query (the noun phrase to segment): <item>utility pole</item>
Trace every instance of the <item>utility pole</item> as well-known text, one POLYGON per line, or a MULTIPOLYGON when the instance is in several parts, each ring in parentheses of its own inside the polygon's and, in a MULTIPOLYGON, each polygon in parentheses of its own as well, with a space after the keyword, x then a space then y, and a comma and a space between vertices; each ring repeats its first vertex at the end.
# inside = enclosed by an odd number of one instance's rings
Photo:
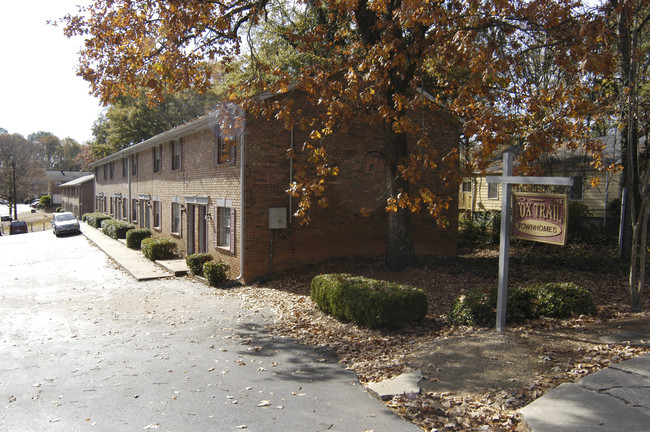
POLYGON ((13 179, 13 194, 14 214, 14 220, 18 220, 17 209, 17 201, 16 182, 15 163, 15 159, 12 158, 13 179))

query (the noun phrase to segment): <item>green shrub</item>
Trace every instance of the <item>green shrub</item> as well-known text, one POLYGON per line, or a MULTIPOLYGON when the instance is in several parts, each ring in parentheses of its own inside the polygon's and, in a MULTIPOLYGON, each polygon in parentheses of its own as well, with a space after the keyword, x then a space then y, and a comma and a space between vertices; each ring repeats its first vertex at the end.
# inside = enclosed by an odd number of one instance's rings
POLYGON ((103 220, 109 219, 113 218, 111 216, 105 213, 99 212, 88 213, 84 214, 82 219, 86 222, 91 226, 95 228, 99 229, 103 220))
POLYGON ((227 279, 227 273, 230 269, 230 265, 220 260, 213 260, 204 263, 202 268, 202 272, 204 276, 208 281, 210 285, 215 287, 223 284, 227 279))
POLYGON ((470 248, 483 247, 492 244, 498 244, 500 239, 499 235, 500 231, 500 211, 486 211, 484 212, 476 212, 471 216, 466 215, 460 218, 459 223, 459 245, 470 248))
POLYGON ((158 237, 149 237, 141 240, 141 250, 144 256, 150 260, 154 261, 157 260, 174 258, 176 255, 177 244, 173 239, 158 237))
MULTIPOLYGON (((541 316, 562 318, 569 316, 573 313, 580 314, 591 314, 596 312, 593 297, 589 291, 572 283, 550 283, 525 287, 509 287, 507 296, 506 323, 516 323, 537 318, 541 316)), ((494 326, 496 322, 497 296, 497 287, 492 288, 476 289, 461 294, 453 301, 449 317, 449 322, 454 325, 494 326)))
POLYGON ((128 222, 112 219, 104 219, 101 223, 101 227, 104 233, 109 236, 115 239, 125 239, 128 231, 135 229, 134 225, 128 222))
POLYGON ((191 254, 186 257, 186 262, 188 267, 194 275, 202 275, 203 269, 203 265, 207 262, 212 261, 212 256, 207 253, 194 253, 196 254, 191 254))
POLYGON ((391 328, 397 328, 406 323, 422 321, 425 317, 428 309, 427 296, 422 290, 409 286, 345 274, 326 274, 314 277, 311 283, 311 298, 323 311, 339 319, 353 322, 358 325, 374 328, 386 327, 391 328))
POLYGON ((592 314, 596 313, 596 309, 592 293, 586 289, 573 283, 548 283, 544 284, 533 285, 527 288, 534 294, 536 300, 537 314, 540 316, 560 318, 570 317, 573 314, 592 314))
POLYGON ((49 207, 51 204, 51 197, 48 195, 43 195, 39 200, 39 204, 43 206, 44 207, 49 207))
MULTIPOLYGON (((497 286, 493 288, 481 288, 469 291, 460 295, 454 300, 449 317, 450 323, 454 325, 466 325, 491 326, 496 324, 496 316, 498 292, 497 286)), ((509 287, 507 297, 506 322, 513 323, 521 322, 535 317, 535 311, 533 299, 533 294, 528 290, 515 287, 509 287)))
POLYGON ((598 240, 601 236, 601 230, 593 221, 593 214, 587 205, 581 202, 575 201, 571 201, 569 204, 569 210, 568 225, 567 229, 570 242, 576 242, 583 241, 588 242, 598 240))
POLYGON ((141 249, 141 243, 143 239, 151 237, 153 235, 149 229, 141 228, 140 229, 136 228, 137 229, 131 229, 126 232, 126 244, 129 248, 138 250, 141 249))

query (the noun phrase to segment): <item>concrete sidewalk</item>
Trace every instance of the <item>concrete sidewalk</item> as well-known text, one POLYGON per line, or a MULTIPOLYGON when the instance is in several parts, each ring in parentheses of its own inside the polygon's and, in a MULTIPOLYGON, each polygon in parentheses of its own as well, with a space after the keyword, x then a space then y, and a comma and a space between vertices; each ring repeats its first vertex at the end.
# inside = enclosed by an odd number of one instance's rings
POLYGON ((177 260, 171 260, 169 266, 162 262, 153 262, 146 258, 141 252, 130 249, 122 242, 114 239, 86 223, 81 222, 83 235, 105 253, 127 272, 137 280, 140 281, 164 278, 180 274, 187 271, 186 267, 177 260))
POLYGON ((522 409, 521 413, 530 431, 537 432, 636 431, 650 431, 650 353, 611 366, 596 373, 587 376, 574 383, 564 383, 522 409))

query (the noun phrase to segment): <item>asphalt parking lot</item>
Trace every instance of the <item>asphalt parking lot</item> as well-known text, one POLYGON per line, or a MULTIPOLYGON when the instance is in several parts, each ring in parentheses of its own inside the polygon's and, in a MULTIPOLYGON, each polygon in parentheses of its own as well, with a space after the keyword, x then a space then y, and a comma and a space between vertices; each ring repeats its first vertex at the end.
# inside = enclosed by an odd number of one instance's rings
POLYGON ((218 291, 184 277, 137 283, 80 235, 57 238, 49 231, 21 235, 0 237, 0 315, 0 431, 138 431, 152 429, 171 431, 418 431, 417 427, 398 417, 360 387, 355 377, 324 350, 301 346, 287 340, 269 338, 263 325, 274 317, 271 311, 245 309, 224 291, 218 291))

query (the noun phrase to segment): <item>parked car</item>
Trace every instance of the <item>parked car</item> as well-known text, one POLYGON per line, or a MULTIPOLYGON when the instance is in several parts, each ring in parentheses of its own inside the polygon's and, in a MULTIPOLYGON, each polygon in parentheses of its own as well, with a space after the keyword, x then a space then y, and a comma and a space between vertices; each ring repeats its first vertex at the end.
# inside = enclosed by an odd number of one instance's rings
POLYGON ((60 213, 56 213, 53 215, 52 222, 53 233, 58 237, 60 234, 67 233, 80 233, 80 225, 78 220, 73 213, 69 212, 62 212, 60 213))
POLYGON ((12 217, 8 215, 4 215, 0 217, 0 220, 3 222, 7 221, 11 221, 12 219, 12 217))
POLYGON ((25 221, 12 221, 10 224, 10 235, 18 234, 23 233, 28 233, 28 229, 27 225, 25 221))

